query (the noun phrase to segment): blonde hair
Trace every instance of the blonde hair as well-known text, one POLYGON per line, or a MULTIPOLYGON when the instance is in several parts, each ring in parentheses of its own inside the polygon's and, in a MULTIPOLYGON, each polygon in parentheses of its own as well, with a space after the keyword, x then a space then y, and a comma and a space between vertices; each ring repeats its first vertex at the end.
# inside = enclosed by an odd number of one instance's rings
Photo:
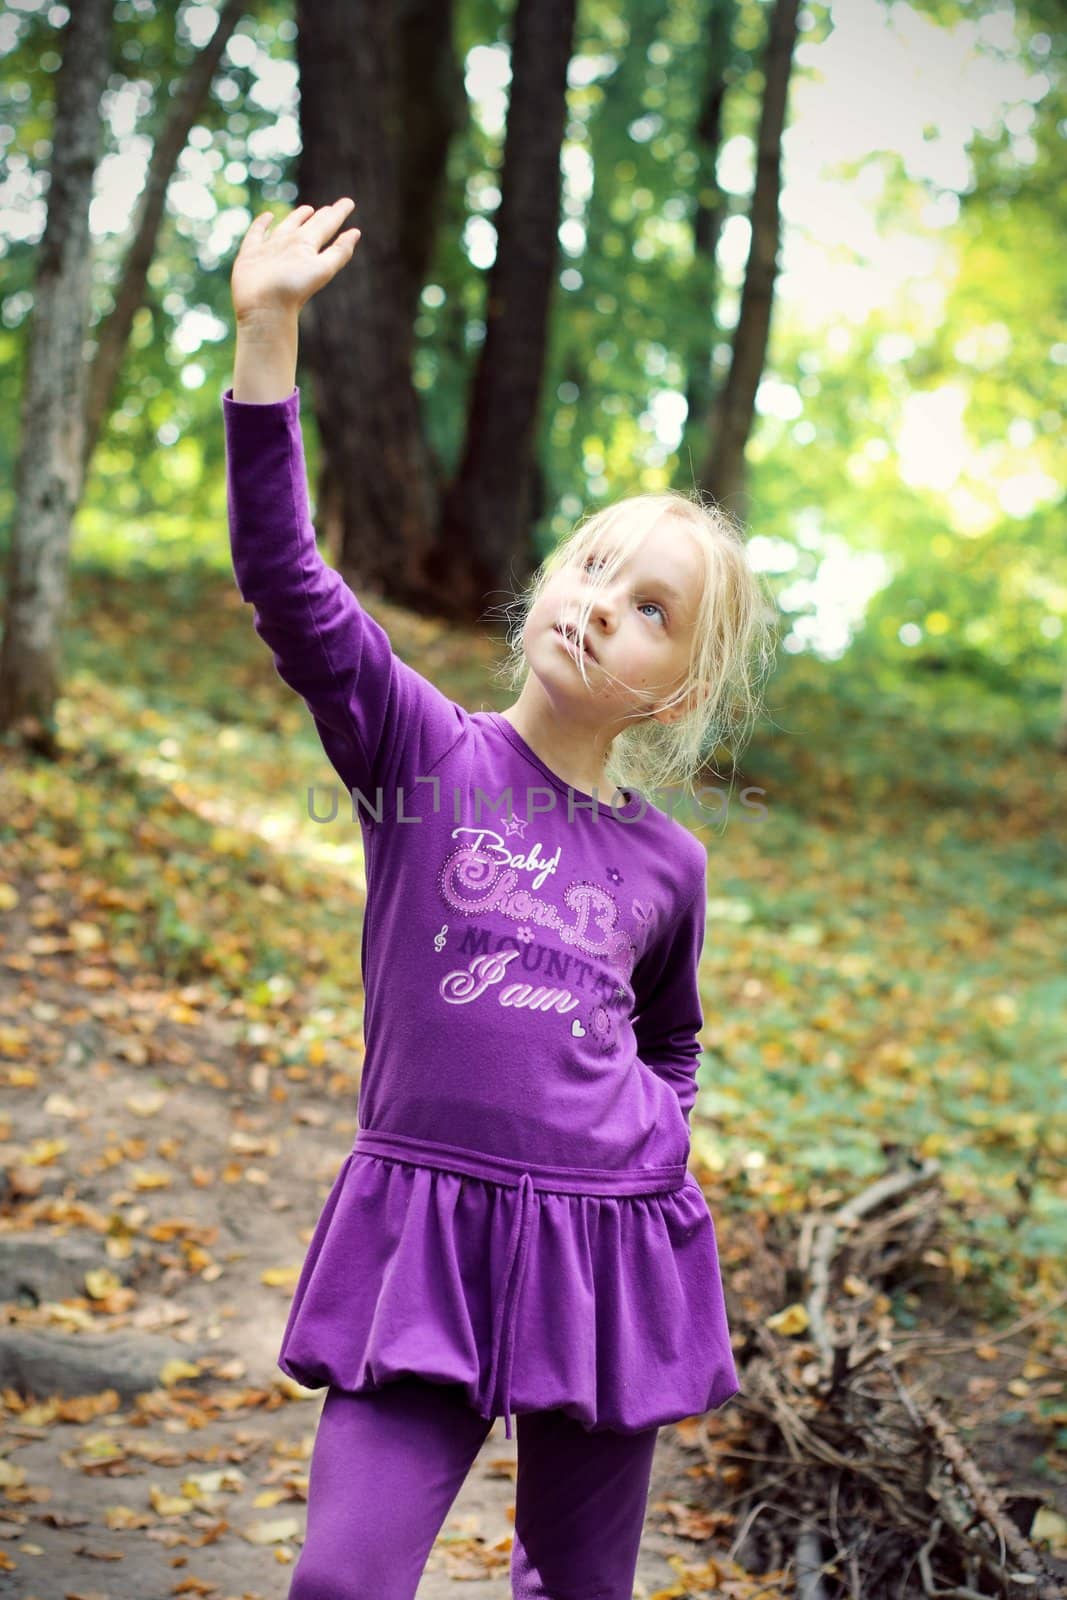
MULTIPOLYGON (((611 548, 594 573, 586 574, 589 591, 575 620, 581 635, 586 631, 594 595, 638 549, 660 517, 671 516, 689 530, 704 555, 704 579, 692 637, 692 649, 685 682, 656 709, 693 699, 689 709, 672 722, 663 723, 647 713, 635 712, 635 722, 615 735, 605 766, 605 778, 620 789, 632 785, 647 794, 678 785, 691 793, 695 780, 721 746, 734 764, 758 717, 762 682, 773 664, 776 609, 748 558, 741 529, 725 510, 695 489, 634 494, 587 516, 546 557, 521 596, 508 606, 507 656, 492 676, 517 692, 530 674, 522 637, 527 618, 551 577, 568 566, 582 569, 591 552, 610 534, 611 548)), ((583 656, 577 664, 588 683, 583 656)))

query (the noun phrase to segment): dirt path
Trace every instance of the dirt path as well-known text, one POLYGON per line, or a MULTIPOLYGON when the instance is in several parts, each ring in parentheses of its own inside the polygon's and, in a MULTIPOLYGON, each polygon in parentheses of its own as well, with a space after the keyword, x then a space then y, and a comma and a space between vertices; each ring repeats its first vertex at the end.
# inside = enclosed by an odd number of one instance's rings
MULTIPOLYGON (((77 961, 39 955, 30 966, 0 963, 0 1060, 7 1082, 0 1131, 6 1176, 0 1240, 8 1323, 0 1382, 6 1402, 0 1469, 0 1595, 30 1600, 158 1600, 182 1594, 251 1600, 284 1600, 305 1529, 308 1462, 324 1389, 308 1394, 289 1383, 274 1365, 294 1277, 326 1192, 355 1134, 355 1086, 349 1100, 291 1080, 236 1043, 236 1025, 197 1004, 201 997, 107 983, 86 987, 77 961), (64 1359, 69 1400, 23 1407, 17 1377, 38 1346, 52 1352, 58 1342, 75 1354, 64 1359), (165 1359, 191 1364, 169 1368, 170 1385, 136 1399, 136 1370, 156 1372, 165 1359), (92 1383, 69 1364, 90 1349, 97 1370, 92 1383), (109 1380, 130 1392, 106 1394, 109 1380)), ((420 1600, 476 1592, 487 1600, 507 1600, 516 1447, 498 1419, 440 1534, 419 1590, 420 1600)), ((705 1563, 714 1547, 679 1534, 673 1513, 700 1504, 700 1484, 685 1474, 704 1458, 685 1442, 685 1427, 661 1432, 635 1596, 649 1597, 678 1583, 680 1569, 705 1563)))

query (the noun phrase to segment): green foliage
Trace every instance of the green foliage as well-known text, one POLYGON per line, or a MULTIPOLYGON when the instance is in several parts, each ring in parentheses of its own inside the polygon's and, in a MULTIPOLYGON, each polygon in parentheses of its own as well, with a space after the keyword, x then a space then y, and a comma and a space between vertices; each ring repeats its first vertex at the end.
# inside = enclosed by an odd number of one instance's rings
MULTIPOLYGON (((793 390, 802 409, 788 421, 762 409, 751 444, 749 534, 766 543, 771 583, 794 627, 787 648, 809 647, 815 595, 835 548, 879 557, 885 569, 843 636, 860 682, 918 672, 976 682, 1027 701, 1049 725, 1063 666, 1067 568, 1055 496, 1007 512, 998 497, 1004 475, 1056 477, 1052 451, 1067 397, 1062 318, 1065 296, 1064 236, 1062 18, 1052 0, 1017 7, 1018 55, 1049 87, 970 145, 973 178, 949 227, 921 221, 933 187, 908 176, 898 156, 876 157, 884 182, 871 214, 880 238, 947 238, 956 267, 934 326, 909 290, 849 329, 778 305, 767 377, 793 390), (974 452, 961 487, 948 491, 904 481, 897 446, 910 404, 949 385, 963 394, 962 423, 974 452)), ((690 416, 672 453, 652 419, 656 395, 684 392, 693 376, 722 377, 737 288, 693 258, 691 226, 697 200, 722 203, 725 218, 745 212, 747 196, 720 190, 693 136, 705 79, 712 3, 730 13, 723 139, 752 139, 758 118, 767 0, 637 0, 623 11, 607 0, 579 7, 565 152, 564 230, 538 437, 544 496, 532 537, 541 552, 587 508, 636 489, 689 481, 706 419, 690 416)), ((264 59, 294 71, 294 30, 288 4, 273 0, 239 25, 263 53, 251 67, 225 56, 177 179, 209 178, 210 216, 194 216, 173 192, 113 407, 76 522, 78 559, 132 573, 227 566, 220 394, 233 376, 228 271, 233 245, 252 214, 296 202, 292 156, 267 154, 285 104, 262 93, 264 59)), ((471 373, 482 334, 485 269, 472 266, 466 236, 473 219, 492 219, 499 189, 504 133, 475 106, 451 147, 443 215, 416 331, 415 374, 429 437, 446 473, 458 458, 471 373)), ((139 83, 138 137, 154 139, 194 47, 171 7, 117 5, 113 69, 101 156, 128 153, 128 124, 111 120, 120 95, 139 83)), ((45 6, 19 12, 0 88, 7 163, 41 182, 47 161, 58 35, 45 6)), ((5 289, 0 322, 0 396, 8 422, 0 438, 0 543, 10 526, 25 341, 32 302, 34 240, 11 237, 4 246, 5 289)), ((501 0, 467 0, 457 8, 455 43, 460 59, 491 46, 506 55, 512 9, 501 0)), ((93 321, 107 314, 128 239, 124 232, 97 238, 93 321)), ((802 37, 808 46, 833 33, 828 7, 802 8, 802 37)), ((923 3, 943 26, 997 7, 923 3)), ((303 413, 314 485, 317 442, 310 405, 303 413)))

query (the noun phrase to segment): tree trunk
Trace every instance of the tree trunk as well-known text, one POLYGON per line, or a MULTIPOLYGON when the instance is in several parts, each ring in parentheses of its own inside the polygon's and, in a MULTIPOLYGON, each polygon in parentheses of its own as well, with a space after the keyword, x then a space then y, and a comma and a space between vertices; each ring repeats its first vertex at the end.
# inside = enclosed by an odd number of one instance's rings
POLYGON ((427 602, 421 566, 435 526, 436 508, 432 468, 411 375, 410 271, 402 247, 400 178, 403 116, 397 0, 297 0, 297 58, 300 77, 301 131, 297 203, 321 206, 349 194, 357 204, 344 225, 361 227, 362 235, 353 263, 305 306, 301 316, 302 353, 312 374, 315 412, 322 448, 326 492, 317 496, 316 524, 352 584, 418 610, 427 602))
POLYGON ((398 18, 401 102, 405 111, 399 157, 400 209, 400 247, 406 270, 405 302, 408 321, 413 322, 418 310, 418 298, 425 284, 436 235, 450 141, 467 120, 468 110, 464 79, 452 46, 453 0, 400 0, 398 18))
MULTIPOLYGON (((694 422, 703 433, 712 397, 711 349, 719 329, 715 311, 718 280, 716 253, 727 207, 715 173, 722 142, 722 111, 730 77, 731 43, 738 0, 709 0, 706 22, 707 34, 704 87, 693 141, 699 161, 693 220, 694 284, 700 300, 693 323, 701 330, 689 350, 686 385, 688 435, 694 422)), ((689 482, 691 470, 686 452, 680 469, 683 481, 689 482)))
POLYGON ((138 203, 132 241, 124 263, 113 306, 96 330, 96 347, 89 374, 82 468, 84 478, 108 414, 135 315, 143 302, 145 286, 163 216, 166 191, 190 131, 199 114, 228 41, 248 7, 247 0, 225 0, 213 37, 191 64, 152 153, 145 184, 138 203))
POLYGON ((743 522, 746 518, 744 453, 753 422, 756 395, 766 359, 774 295, 780 232, 779 197, 781 178, 781 146, 787 106, 789 81, 797 32, 798 0, 777 0, 771 18, 765 57, 765 82, 758 135, 757 168, 750 215, 751 239, 739 315, 733 338, 730 370, 713 406, 708 428, 708 449, 699 474, 700 486, 743 522))
POLYGON ((84 350, 90 318, 91 244, 89 213, 101 136, 100 100, 109 71, 113 0, 81 0, 71 7, 62 35, 62 63, 57 77, 46 223, 38 257, 20 424, 20 447, 15 473, 15 500, 9 556, 5 632, 0 654, 0 728, 10 729, 46 754, 56 755, 55 701, 58 692, 60 631, 66 605, 71 521, 81 494, 84 414, 87 379, 84 350))
POLYGON ((497 227, 497 252, 488 282, 485 338, 478 361, 460 466, 444 501, 440 537, 427 572, 454 617, 476 620, 488 601, 527 579, 532 563, 529 518, 532 471, 551 297, 557 267, 561 182, 560 155, 566 115, 566 86, 575 19, 575 0, 518 0, 511 53, 512 76, 497 227))

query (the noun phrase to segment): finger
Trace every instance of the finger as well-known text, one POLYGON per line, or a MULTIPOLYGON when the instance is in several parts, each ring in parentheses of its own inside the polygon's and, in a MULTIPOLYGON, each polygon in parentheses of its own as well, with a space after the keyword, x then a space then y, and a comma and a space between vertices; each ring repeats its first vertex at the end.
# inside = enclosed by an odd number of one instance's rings
POLYGON ((355 201, 350 197, 345 196, 332 204, 321 208, 304 222, 304 234, 319 248, 327 242, 355 205, 355 201))
POLYGON ((319 259, 330 267, 331 274, 350 260, 356 243, 360 236, 360 229, 351 229, 342 234, 325 249, 320 252, 319 259))
POLYGON ((260 242, 265 234, 272 220, 272 212, 266 211, 256 216, 246 231, 238 250, 244 249, 247 244, 260 242))
POLYGON ((287 214, 278 225, 275 231, 276 235, 283 231, 288 233, 296 230, 308 217, 315 208, 309 204, 302 204, 287 214))

